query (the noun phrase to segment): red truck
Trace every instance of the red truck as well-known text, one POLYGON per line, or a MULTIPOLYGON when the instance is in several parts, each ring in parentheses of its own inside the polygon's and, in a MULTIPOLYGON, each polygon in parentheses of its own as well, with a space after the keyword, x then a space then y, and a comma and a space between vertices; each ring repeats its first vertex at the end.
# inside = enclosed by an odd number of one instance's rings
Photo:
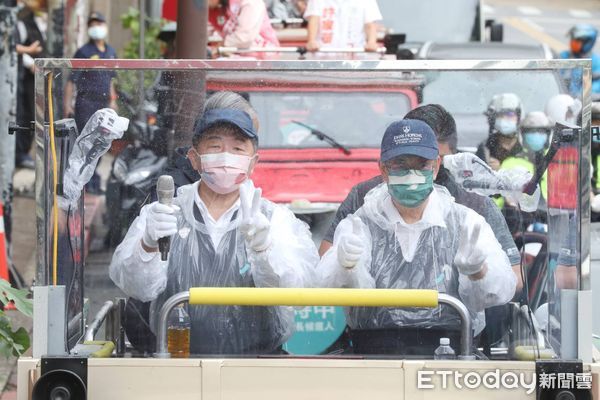
POLYGON ((250 82, 227 78, 207 78, 207 91, 229 90, 247 95, 250 102, 259 114, 260 161, 253 174, 254 183, 263 189, 263 195, 274 202, 286 204, 298 215, 334 212, 355 184, 379 174, 378 164, 380 140, 386 126, 393 121, 401 118, 418 104, 423 80, 416 74, 395 75, 392 79, 384 77, 358 81, 329 70, 316 80, 314 74, 307 78, 289 74, 279 77, 272 75, 260 77, 250 82))

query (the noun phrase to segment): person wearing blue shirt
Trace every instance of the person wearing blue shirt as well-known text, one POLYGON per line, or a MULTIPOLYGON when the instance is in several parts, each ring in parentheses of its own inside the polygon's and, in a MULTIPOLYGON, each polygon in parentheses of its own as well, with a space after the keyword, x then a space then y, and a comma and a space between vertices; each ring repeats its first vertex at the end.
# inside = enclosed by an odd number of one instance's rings
MULTIPOLYGON (((89 118, 99 109, 108 107, 116 109, 116 92, 112 81, 116 76, 115 71, 95 71, 73 70, 70 77, 65 90, 65 100, 64 111, 66 116, 74 116, 79 131, 81 132, 89 118), (76 90, 75 104, 73 108, 73 96, 76 90)), ((74 58, 97 59, 113 59, 117 57, 115 49, 106 42, 106 38, 108 31, 105 17, 100 12, 92 12, 88 19, 88 34, 91 40, 75 52, 74 58)))
MULTIPOLYGON (((81 132, 90 118, 97 110, 109 107, 117 111, 116 101, 117 97, 113 82, 116 75, 115 70, 73 70, 66 85, 64 99, 64 111, 65 117, 74 117, 79 132, 81 132), (76 91, 74 105, 72 99, 76 91)), ((108 31, 105 17, 100 12, 92 12, 88 19, 88 34, 90 41, 76 51, 74 58, 91 59, 112 59, 117 58, 116 50, 106 42, 108 31)), ((90 181, 86 186, 88 193, 101 193, 100 186, 100 177, 95 172, 90 181)))
MULTIPOLYGON (((600 56, 592 52, 598 33, 597 29, 591 25, 587 24, 577 24, 569 31, 570 43, 570 50, 566 50, 560 53, 560 59, 586 58, 590 58, 592 62, 592 93, 596 93, 600 94, 600 56)), ((582 73, 581 69, 575 69, 567 79, 570 94, 574 97, 578 97, 582 91, 582 73)))

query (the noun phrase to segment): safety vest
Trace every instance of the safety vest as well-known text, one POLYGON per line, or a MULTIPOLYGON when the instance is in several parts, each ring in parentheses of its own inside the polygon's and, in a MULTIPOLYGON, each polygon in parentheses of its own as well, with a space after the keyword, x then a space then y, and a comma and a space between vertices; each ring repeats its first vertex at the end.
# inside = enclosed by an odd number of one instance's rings
MULTIPOLYGON (((503 170, 517 169, 518 168, 528 170, 531 174, 535 174, 535 165, 528 159, 524 157, 511 156, 505 159, 501 164, 500 169, 503 170)), ((542 195, 544 199, 547 199, 547 170, 543 175, 540 184, 541 195, 542 195)), ((503 208, 505 204, 505 200, 504 197, 493 198, 494 201, 499 208, 503 208)))

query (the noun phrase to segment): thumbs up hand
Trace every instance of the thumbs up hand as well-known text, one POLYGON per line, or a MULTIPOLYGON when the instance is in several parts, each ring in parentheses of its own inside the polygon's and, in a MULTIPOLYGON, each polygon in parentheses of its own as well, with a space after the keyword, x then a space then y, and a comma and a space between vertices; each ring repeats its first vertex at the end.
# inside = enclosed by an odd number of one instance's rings
POLYGON ((361 219, 355 216, 351 216, 352 232, 344 234, 340 239, 337 248, 337 258, 340 265, 346 268, 351 268, 355 267, 363 254, 365 250, 361 235, 362 233, 362 224, 361 219))

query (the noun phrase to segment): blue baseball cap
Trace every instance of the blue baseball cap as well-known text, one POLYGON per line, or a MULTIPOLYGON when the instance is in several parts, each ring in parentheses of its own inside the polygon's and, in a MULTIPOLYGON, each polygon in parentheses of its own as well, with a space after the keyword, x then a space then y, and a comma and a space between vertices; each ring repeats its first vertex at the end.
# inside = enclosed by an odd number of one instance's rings
POLYGON ((88 26, 89 26, 91 22, 96 21, 104 23, 106 23, 106 19, 102 13, 95 11, 91 13, 90 12, 88 19, 88 23, 87 21, 88 26))
POLYGON ((258 137, 253 125, 252 119, 246 112, 235 109, 224 108, 220 109, 212 109, 205 112, 196 122, 194 128, 194 136, 201 136, 206 130, 219 123, 228 123, 233 125, 240 129, 242 133, 251 139, 257 139, 258 137))
POLYGON ((394 122, 388 126, 384 134, 381 145, 381 161, 385 162, 402 155, 415 155, 429 160, 436 159, 439 154, 438 146, 436 137, 432 129, 426 123, 419 120, 413 120, 409 119, 394 122))

